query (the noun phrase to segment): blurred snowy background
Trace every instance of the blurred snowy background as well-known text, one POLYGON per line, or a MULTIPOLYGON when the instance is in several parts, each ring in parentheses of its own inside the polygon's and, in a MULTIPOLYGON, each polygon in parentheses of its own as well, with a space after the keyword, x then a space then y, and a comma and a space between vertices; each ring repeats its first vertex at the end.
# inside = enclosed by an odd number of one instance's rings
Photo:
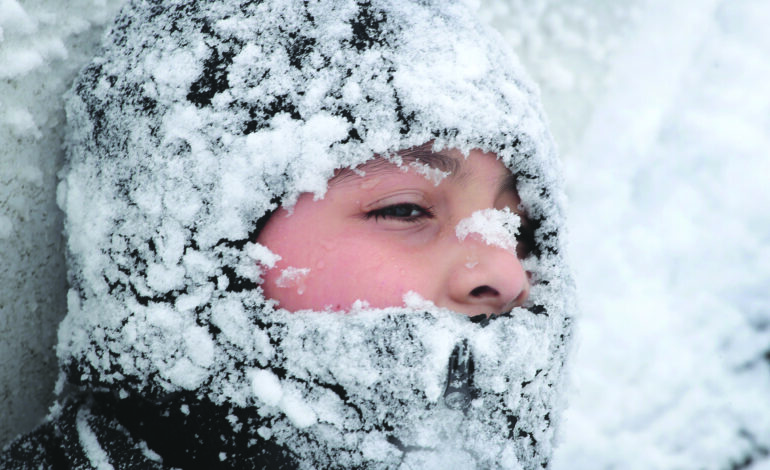
MULTIPOLYGON (((543 99, 564 160, 571 206, 571 253, 580 290, 582 311, 576 336, 569 401, 553 468, 557 470, 663 469, 770 470, 770 128, 770 3, 766 0, 484 0, 480 11, 510 42, 541 87, 543 99)), ((55 204, 56 173, 61 163, 62 96, 77 71, 94 52, 101 32, 123 0, 0 0, 0 445, 39 422, 54 396, 56 325, 64 314, 66 278, 62 255, 61 216, 55 204)))

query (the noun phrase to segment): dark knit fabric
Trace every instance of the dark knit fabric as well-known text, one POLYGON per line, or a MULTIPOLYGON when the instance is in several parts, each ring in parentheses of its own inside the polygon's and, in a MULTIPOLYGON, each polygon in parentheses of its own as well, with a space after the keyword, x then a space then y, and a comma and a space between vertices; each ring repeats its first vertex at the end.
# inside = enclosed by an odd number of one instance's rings
POLYGON ((0 455, 0 470, 15 470, 49 469, 54 470, 87 469, 103 469, 108 464, 115 469, 247 469, 269 469, 286 470, 298 468, 288 451, 267 441, 255 439, 245 430, 259 424, 257 418, 242 410, 229 410, 187 395, 177 395, 162 405, 131 398, 121 399, 111 394, 79 395, 64 405, 59 412, 31 433, 21 436, 7 446, 0 455), (233 433, 232 420, 241 419, 243 433, 233 433))

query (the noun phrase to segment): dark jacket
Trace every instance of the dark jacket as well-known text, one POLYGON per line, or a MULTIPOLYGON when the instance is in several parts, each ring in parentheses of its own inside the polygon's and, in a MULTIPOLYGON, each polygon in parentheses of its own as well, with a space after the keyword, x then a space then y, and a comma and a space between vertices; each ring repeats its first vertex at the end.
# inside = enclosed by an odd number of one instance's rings
POLYGON ((170 399, 165 404, 152 404, 142 400, 118 398, 108 393, 74 395, 34 431, 11 442, 0 455, 0 468, 4 470, 50 469, 54 470, 103 469, 107 463, 115 469, 171 469, 175 468, 204 469, 296 469, 297 465, 285 449, 263 440, 256 441, 246 433, 234 433, 227 419, 234 412, 240 414, 244 422, 253 427, 258 421, 258 417, 247 418, 242 411, 223 409, 210 402, 181 394, 170 399))

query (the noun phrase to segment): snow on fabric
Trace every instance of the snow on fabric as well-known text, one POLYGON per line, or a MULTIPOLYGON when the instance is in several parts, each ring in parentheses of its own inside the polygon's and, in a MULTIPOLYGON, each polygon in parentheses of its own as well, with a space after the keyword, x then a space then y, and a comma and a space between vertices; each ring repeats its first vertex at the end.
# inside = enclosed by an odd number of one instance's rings
POLYGON ((91 428, 88 422, 89 417, 86 411, 78 411, 76 424, 79 438, 86 455, 90 460, 91 465, 97 470, 114 470, 114 468, 110 463, 108 455, 102 448, 95 433, 91 428))
MULTIPOLYGON (((497 35, 474 21, 464 2, 247 2, 243 3, 169 1, 130 3, 118 17, 103 50, 81 74, 68 97, 68 155, 58 201, 65 212, 71 285, 67 316, 59 330, 58 358, 72 380, 85 387, 117 387, 154 401, 187 389, 211 401, 254 410, 268 423, 247 433, 288 447, 303 468, 446 466, 448 461, 481 468, 541 468, 547 464, 561 403, 559 391, 573 305, 571 280, 563 261, 561 180, 554 148, 540 111, 537 94, 497 35), (427 306, 369 310, 363 304, 352 312, 284 312, 263 297, 255 258, 274 265, 276 257, 253 243, 261 221, 280 205, 290 206, 303 191, 322 197, 336 168, 354 168, 377 155, 399 161, 396 152, 429 142, 437 149, 493 151, 516 176, 523 209, 537 225, 531 306, 477 324, 463 316, 427 306), (453 363, 464 371, 468 400, 445 402, 453 363)), ((302 267, 296 267, 284 280, 301 288, 302 267)), ((508 215, 501 224, 510 234, 514 221, 508 215)), ((486 232, 475 221, 470 231, 486 232)))

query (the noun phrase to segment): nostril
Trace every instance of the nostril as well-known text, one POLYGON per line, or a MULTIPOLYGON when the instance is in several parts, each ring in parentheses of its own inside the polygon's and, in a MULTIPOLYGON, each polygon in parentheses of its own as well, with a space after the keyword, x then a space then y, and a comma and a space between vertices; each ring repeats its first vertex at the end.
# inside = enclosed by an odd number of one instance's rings
POLYGON ((475 288, 470 292, 470 296, 478 298, 491 297, 495 297, 500 295, 498 291, 490 286, 484 285, 475 288))

